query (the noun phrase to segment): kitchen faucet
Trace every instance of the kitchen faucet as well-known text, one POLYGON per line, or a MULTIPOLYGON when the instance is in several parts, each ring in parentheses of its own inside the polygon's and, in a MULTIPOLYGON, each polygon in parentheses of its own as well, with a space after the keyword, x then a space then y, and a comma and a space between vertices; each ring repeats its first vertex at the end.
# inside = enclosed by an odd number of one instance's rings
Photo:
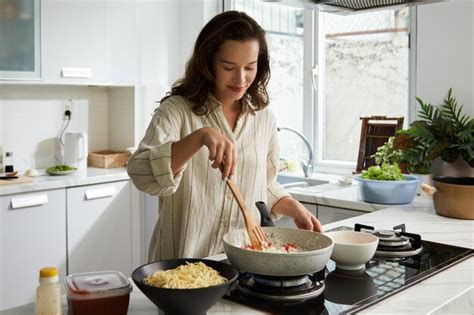
POLYGON ((286 127, 277 127, 277 131, 285 130, 290 131, 294 133, 300 137, 304 142, 307 148, 309 157, 308 161, 300 160, 301 164, 305 177, 310 177, 313 171, 313 162, 314 164, 313 155, 313 151, 310 143, 306 137, 301 133, 294 129, 286 127))

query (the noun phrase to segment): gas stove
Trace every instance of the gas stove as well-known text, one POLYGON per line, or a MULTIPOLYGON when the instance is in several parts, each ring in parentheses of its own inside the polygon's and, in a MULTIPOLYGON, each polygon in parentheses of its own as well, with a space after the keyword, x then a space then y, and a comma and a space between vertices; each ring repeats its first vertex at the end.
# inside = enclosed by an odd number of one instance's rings
POLYGON ((341 227, 327 231, 346 230, 355 230, 374 234, 380 238, 376 254, 366 265, 365 269, 353 271, 338 269, 331 259, 325 269, 313 274, 296 277, 272 277, 246 273, 240 274, 239 280, 224 297, 232 301, 266 312, 277 314, 353 314, 421 281, 473 255, 474 251, 470 249, 422 240, 420 235, 407 233, 404 225, 399 225, 390 230, 377 230, 373 227, 357 224, 353 227, 341 227))

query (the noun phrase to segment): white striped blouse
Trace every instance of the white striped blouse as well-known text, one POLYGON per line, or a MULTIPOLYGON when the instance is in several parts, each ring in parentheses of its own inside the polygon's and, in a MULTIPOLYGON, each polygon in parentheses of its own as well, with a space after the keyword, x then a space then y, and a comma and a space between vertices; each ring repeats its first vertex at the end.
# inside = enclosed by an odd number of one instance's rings
POLYGON ((159 215, 150 244, 148 261, 183 257, 188 258, 196 257, 200 258, 223 252, 222 238, 228 231, 245 227, 241 212, 231 192, 222 178, 219 170, 212 168, 207 147, 203 146, 188 162, 182 171, 174 177, 171 168, 171 144, 200 128, 213 127, 220 131, 236 144, 238 151, 238 159, 234 179, 245 200, 246 204, 259 222, 260 216, 255 204, 256 201, 265 201, 270 209, 279 199, 290 195, 276 181, 277 168, 279 160, 279 150, 275 117, 267 108, 256 112, 252 111, 248 101, 243 101, 243 110, 233 131, 223 114, 222 105, 211 95, 209 101, 214 109, 208 116, 199 116, 192 112, 192 102, 181 96, 171 96, 158 107, 137 150, 128 161, 128 173, 137 188, 146 193, 159 196, 159 215))

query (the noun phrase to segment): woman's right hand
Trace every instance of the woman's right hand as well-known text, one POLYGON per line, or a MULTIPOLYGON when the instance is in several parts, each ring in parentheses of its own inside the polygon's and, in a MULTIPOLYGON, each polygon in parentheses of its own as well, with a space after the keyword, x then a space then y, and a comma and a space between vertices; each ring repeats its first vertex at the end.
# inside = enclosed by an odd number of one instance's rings
POLYGON ((201 144, 206 146, 210 152, 209 159, 214 162, 210 165, 214 168, 218 168, 221 170, 223 178, 229 177, 235 173, 236 166, 237 160, 237 150, 235 144, 221 132, 214 128, 208 127, 200 129, 201 135, 201 144))

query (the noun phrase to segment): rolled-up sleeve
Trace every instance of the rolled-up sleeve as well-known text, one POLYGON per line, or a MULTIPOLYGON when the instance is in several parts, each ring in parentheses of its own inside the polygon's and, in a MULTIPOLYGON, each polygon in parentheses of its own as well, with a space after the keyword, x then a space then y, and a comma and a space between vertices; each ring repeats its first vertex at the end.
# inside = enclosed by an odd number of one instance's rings
MULTIPOLYGON (((280 152, 279 147, 276 124, 275 119, 271 119, 271 123, 269 127, 270 138, 268 151, 267 158, 267 168, 266 172, 267 178, 267 204, 270 209, 274 208, 273 207, 281 198, 291 196, 277 181, 277 176, 280 152)), ((273 219, 280 219, 283 215, 277 214, 272 211, 271 214, 273 219)))
POLYGON ((180 127, 182 122, 179 117, 179 112, 175 104, 167 100, 157 109, 137 150, 131 157, 128 162, 127 169, 128 174, 137 188, 147 194, 164 196, 173 194, 178 188, 183 172, 186 168, 186 165, 175 177, 171 168, 171 149, 172 143, 180 139, 180 127))

